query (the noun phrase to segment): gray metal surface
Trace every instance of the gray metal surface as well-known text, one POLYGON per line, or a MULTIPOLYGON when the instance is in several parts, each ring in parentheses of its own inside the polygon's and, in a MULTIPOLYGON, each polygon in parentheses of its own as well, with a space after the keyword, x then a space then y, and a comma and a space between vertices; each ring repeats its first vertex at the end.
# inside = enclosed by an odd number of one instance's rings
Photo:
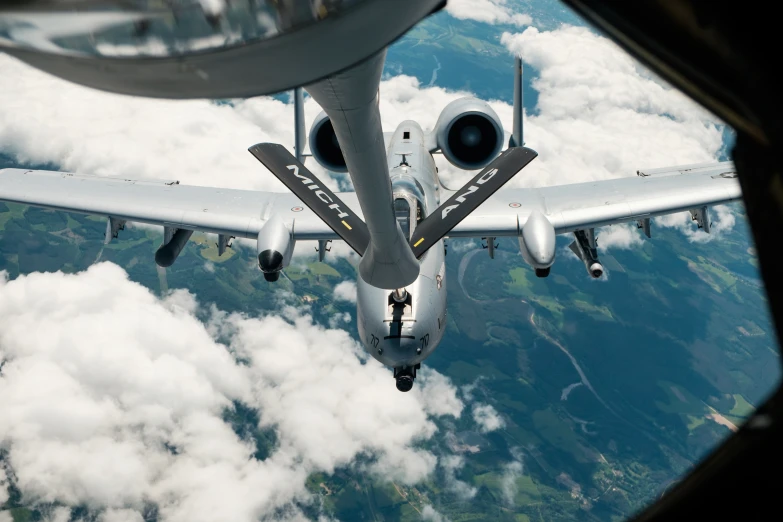
POLYGON ((21 13, 22 4, 0 5, 0 50, 46 72, 73 82, 111 92, 161 98, 223 98, 246 97, 279 92, 312 82, 349 67, 381 51, 436 8, 442 0, 352 0, 340 2, 280 1, 232 2, 217 16, 200 14, 200 21, 192 20, 182 8, 186 2, 172 3, 168 9, 166 2, 130 2, 128 21, 118 26, 83 22, 84 17, 103 14, 101 6, 92 6, 92 14, 83 13, 85 2, 49 1, 49 13, 21 13), (73 29, 66 40, 56 37, 66 26, 73 29), (60 19, 50 20, 52 11, 59 11, 60 19), (179 38, 173 42, 166 41, 172 34, 179 38), (201 30, 194 38, 193 27, 201 30), (114 41, 116 34, 126 39, 114 41), (76 42, 75 47, 65 47, 71 42, 76 42), (142 35, 129 40, 131 34, 142 35))
MULTIPOLYGON (((431 151, 440 150, 449 162, 461 169, 472 170, 483 168, 496 158, 503 148, 505 135, 500 119, 492 108, 485 101, 472 97, 463 97, 451 102, 441 111, 433 133, 434 139, 430 138, 429 144, 431 151), (476 161, 464 161, 459 157, 459 150, 453 150, 449 143, 449 134, 452 128, 460 119, 477 115, 488 122, 495 132, 494 141, 484 157, 476 161)), ((492 136, 481 136, 485 140, 491 140, 492 136)), ((462 149, 466 148, 463 144, 462 149)))
MULTIPOLYGON (((692 174, 640 177, 631 177, 534 189, 501 189, 449 233, 449 237, 516 236, 534 208, 541 211, 553 225, 558 235, 576 230, 621 223, 735 201, 741 199, 741 191, 736 178, 724 174, 734 170, 731 161, 704 167, 692 174)), ((671 167, 668 172, 679 172, 678 167, 671 167)))
POLYGON ((294 91, 294 117, 295 142, 294 146, 295 150, 295 157, 299 162, 304 163, 305 153, 306 133, 304 117, 304 103, 303 90, 301 87, 297 87, 294 91))
MULTIPOLYGON (((419 275, 415 281, 404 288, 410 298, 410 305, 404 307, 404 313, 395 318, 395 307, 389 305, 390 291, 374 287, 359 278, 357 282, 357 316, 360 337, 369 353, 383 364, 396 368, 413 367, 428 357, 438 345, 445 330, 446 298, 445 267, 445 252, 443 241, 438 241, 421 260, 419 275)), ((418 123, 411 121, 403 121, 389 140, 389 149, 387 153, 388 179, 392 179, 392 191, 395 198, 403 198, 412 205, 424 204, 421 213, 422 219, 440 203, 439 190, 434 161, 425 146, 425 137, 418 123)))
POLYGON ((419 272, 419 265, 395 219, 391 204, 392 196, 386 159, 386 152, 378 105, 378 88, 385 58, 385 50, 357 66, 312 85, 306 86, 306 90, 319 104, 328 115, 340 144, 371 238, 369 247, 360 261, 359 272, 362 279, 376 287, 390 289, 406 286, 416 280, 419 272))
MULTIPOLYGON (((231 236, 255 239, 266 219, 273 215, 277 216, 290 228, 295 230, 295 239, 336 239, 337 235, 329 228, 293 194, 226 189, 169 184, 152 180, 131 180, 48 171, 37 171, 18 169, 2 169, 0 173, 0 200, 59 210, 112 217, 121 220, 197 230, 231 236)), ((354 193, 343 193, 340 198, 362 216, 354 193)))
POLYGON ((553 264, 555 259, 556 237, 554 228, 548 219, 537 209, 533 209, 530 214, 525 223, 521 228, 521 233, 519 239, 520 250, 523 257, 529 265, 535 268, 540 269, 548 268, 553 264))
POLYGON ((523 98, 524 96, 523 70, 523 64, 521 58, 516 57, 514 63, 514 79, 513 126, 510 146, 524 146, 523 126, 524 108, 523 98))
MULTIPOLYGON (((47 171, 4 169, 0 171, 0 200, 60 210, 107 216, 122 220, 177 227, 255 239, 266 218, 274 213, 294 229, 294 238, 300 240, 338 239, 337 235, 292 194, 208 188, 141 180, 130 180, 47 171)), ((715 164, 699 173, 684 175, 633 177, 535 189, 501 189, 449 233, 449 237, 517 236, 534 208, 543 213, 553 225, 558 235, 576 230, 641 220, 646 218, 739 200, 742 194, 736 179, 720 175, 734 166, 729 162, 715 164)), ((355 193, 338 193, 339 197, 362 218, 362 212, 355 193)), ((450 197, 452 192, 439 189, 438 201, 450 197)), ((399 161, 400 156, 391 151, 388 162, 399 161)))

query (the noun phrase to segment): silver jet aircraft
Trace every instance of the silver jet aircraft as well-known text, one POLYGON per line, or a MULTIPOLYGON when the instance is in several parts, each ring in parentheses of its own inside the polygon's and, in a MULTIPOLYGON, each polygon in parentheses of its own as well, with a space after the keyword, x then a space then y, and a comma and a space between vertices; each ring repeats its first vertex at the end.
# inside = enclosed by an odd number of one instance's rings
POLYGON ((314 120, 308 137, 310 153, 305 155, 301 89, 295 92, 296 158, 282 145, 265 143, 252 146, 249 151, 292 191, 288 194, 179 185, 178 181, 136 180, 60 172, 17 169, 0 170, 0 200, 57 210, 107 216, 106 243, 117 236, 128 221, 164 226, 164 239, 154 258, 163 268, 173 264, 194 231, 217 234, 221 256, 235 236, 257 240, 258 265, 267 281, 275 281, 290 262, 297 241, 318 240, 319 259, 323 261, 328 240, 345 240, 361 257, 357 287, 357 319, 360 341, 374 358, 393 369, 398 390, 410 391, 420 365, 441 342, 446 324, 445 238, 486 238, 489 255, 494 257, 495 237, 517 236, 522 256, 540 278, 548 275, 555 259, 556 234, 573 235, 572 251, 583 261, 590 277, 599 278, 604 272, 596 250, 596 227, 634 221, 649 238, 651 217, 689 210, 699 227, 709 232, 708 206, 739 200, 741 195, 733 164, 728 162, 639 171, 635 177, 533 189, 500 189, 503 185, 538 155, 522 145, 521 60, 515 62, 514 128, 508 140, 497 115, 483 100, 460 98, 444 108, 434 129, 428 132, 414 121, 404 121, 391 133, 382 133, 378 108, 378 88, 384 52, 358 66, 305 88, 325 110, 314 120), (305 156, 311 156, 327 170, 349 172, 356 192, 333 193, 304 166, 305 156), (457 168, 480 171, 461 189, 452 192, 441 184, 432 154, 440 153, 457 168))

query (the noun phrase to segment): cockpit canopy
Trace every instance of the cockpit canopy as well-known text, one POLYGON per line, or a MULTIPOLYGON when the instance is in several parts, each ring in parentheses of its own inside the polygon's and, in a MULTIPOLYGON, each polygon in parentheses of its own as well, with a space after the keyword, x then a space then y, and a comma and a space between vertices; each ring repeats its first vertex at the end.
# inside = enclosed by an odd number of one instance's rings
POLYGON ((395 216, 406 238, 410 240, 413 232, 420 221, 427 215, 424 195, 424 191, 420 183, 412 176, 405 174, 399 174, 391 177, 395 216))

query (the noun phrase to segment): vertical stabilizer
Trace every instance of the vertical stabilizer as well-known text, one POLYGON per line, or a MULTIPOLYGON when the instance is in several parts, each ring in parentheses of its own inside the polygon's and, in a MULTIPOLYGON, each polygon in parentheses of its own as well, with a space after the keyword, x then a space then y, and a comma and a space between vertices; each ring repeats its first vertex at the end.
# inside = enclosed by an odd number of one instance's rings
POLYGON ((509 147, 519 147, 524 145, 523 134, 523 114, 524 110, 523 95, 523 66, 521 58, 515 57, 514 76, 513 123, 513 131, 510 140, 509 147))
POLYGON ((304 163, 304 151, 306 136, 304 117, 304 106, 303 89, 299 87, 294 90, 294 108, 295 130, 295 150, 296 158, 300 163, 304 163))

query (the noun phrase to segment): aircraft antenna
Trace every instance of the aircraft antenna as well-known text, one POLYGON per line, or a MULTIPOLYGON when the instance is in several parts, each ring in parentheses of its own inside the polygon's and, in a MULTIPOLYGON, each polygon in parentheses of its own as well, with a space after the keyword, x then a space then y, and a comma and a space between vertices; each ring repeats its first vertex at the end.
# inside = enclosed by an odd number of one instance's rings
POLYGON ((299 87, 294 90, 294 103, 295 137, 295 150, 296 158, 299 162, 304 164, 305 158, 304 154, 305 140, 306 139, 304 117, 304 109, 303 105, 304 101, 302 87, 299 87))
POLYGON ((523 65, 520 57, 515 57, 514 76, 514 89, 513 112, 513 129, 510 146, 519 147, 524 145, 523 136, 523 114, 524 110, 523 95, 523 65))

